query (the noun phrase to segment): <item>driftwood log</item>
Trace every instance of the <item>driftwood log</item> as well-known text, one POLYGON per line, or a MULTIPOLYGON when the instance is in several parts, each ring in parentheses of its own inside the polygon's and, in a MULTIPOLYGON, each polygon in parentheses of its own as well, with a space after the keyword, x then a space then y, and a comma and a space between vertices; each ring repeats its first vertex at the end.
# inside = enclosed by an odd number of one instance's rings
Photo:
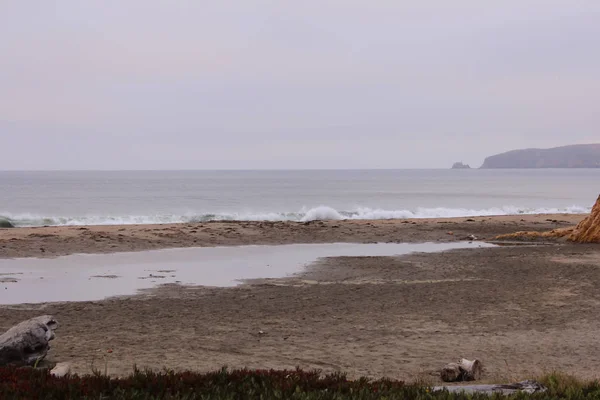
POLYGON ((482 363, 478 360, 472 360, 462 359, 457 363, 451 363, 446 365, 441 371, 441 377, 444 382, 449 382, 472 381, 480 379, 482 372, 482 363))
POLYGON ((0 336, 0 365, 16 365, 20 366, 29 365, 33 365, 45 358, 50 348, 49 343, 55 336, 54 331, 58 328, 58 323, 52 316, 44 315, 23 322, 11 328, 6 332, 0 336))

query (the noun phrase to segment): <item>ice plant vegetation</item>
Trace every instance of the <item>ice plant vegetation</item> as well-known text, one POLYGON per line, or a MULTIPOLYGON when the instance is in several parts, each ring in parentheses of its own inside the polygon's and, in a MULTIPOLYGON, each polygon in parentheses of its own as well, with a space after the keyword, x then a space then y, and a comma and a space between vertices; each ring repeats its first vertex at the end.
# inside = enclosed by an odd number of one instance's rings
MULTIPOLYGON (((135 370, 129 377, 113 378, 100 374, 81 376, 76 375, 59 378, 52 376, 44 369, 5 367, 0 369, 0 399, 7 399, 284 399, 355 399, 359 400, 382 399, 488 399, 488 395, 480 394, 452 393, 445 391, 435 391, 424 385, 409 385, 399 381, 385 379, 377 380, 365 379, 349 380, 342 374, 322 375, 319 371, 287 370, 223 370, 207 373, 162 371, 156 372, 135 370)), ((600 399, 600 385, 596 383, 582 383, 571 378, 559 375, 551 375, 541 380, 548 388, 547 392, 530 395, 523 393, 497 398, 534 399, 600 399)))

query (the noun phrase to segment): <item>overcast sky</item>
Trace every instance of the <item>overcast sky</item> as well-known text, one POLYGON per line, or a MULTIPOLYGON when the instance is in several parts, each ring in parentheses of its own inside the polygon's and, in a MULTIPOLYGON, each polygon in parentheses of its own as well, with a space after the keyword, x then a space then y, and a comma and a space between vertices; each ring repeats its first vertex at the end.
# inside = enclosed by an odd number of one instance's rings
POLYGON ((600 0, 450 0, 308 0, 300 1, 234 0, 89 0, 0 0, 0 169, 251 169, 274 168, 447 168, 456 160, 479 166, 485 156, 515 148, 546 147, 576 143, 600 142, 600 0))

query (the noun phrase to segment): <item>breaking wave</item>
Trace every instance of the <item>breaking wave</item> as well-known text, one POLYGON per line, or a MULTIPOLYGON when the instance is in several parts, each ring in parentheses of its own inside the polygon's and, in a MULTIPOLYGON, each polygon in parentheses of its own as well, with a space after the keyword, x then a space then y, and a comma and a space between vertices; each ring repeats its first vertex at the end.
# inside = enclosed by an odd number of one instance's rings
POLYGON ((303 209, 297 212, 281 213, 274 212, 262 213, 205 213, 178 215, 171 214, 155 215, 92 216, 43 216, 31 214, 22 214, 0 213, 0 220, 6 220, 17 227, 54 226, 108 225, 153 224, 217 221, 294 221, 303 222, 316 220, 369 219, 399 219, 422 218, 439 218, 508 215, 537 214, 554 214, 563 213, 570 214, 589 213, 592 208, 586 207, 574 206, 562 208, 524 208, 511 206, 483 209, 449 208, 417 208, 413 210, 389 210, 366 208, 358 208, 352 211, 340 211, 324 205, 309 209, 303 209))

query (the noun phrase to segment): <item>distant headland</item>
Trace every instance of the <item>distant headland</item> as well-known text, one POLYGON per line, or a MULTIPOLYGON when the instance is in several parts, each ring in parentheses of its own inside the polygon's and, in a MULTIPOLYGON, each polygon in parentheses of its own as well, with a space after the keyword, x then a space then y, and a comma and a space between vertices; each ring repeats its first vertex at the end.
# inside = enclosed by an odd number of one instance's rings
POLYGON ((484 169, 507 168, 600 168, 600 144, 582 144, 580 145, 573 145, 544 149, 527 149, 515 150, 487 157, 480 168, 484 169))

